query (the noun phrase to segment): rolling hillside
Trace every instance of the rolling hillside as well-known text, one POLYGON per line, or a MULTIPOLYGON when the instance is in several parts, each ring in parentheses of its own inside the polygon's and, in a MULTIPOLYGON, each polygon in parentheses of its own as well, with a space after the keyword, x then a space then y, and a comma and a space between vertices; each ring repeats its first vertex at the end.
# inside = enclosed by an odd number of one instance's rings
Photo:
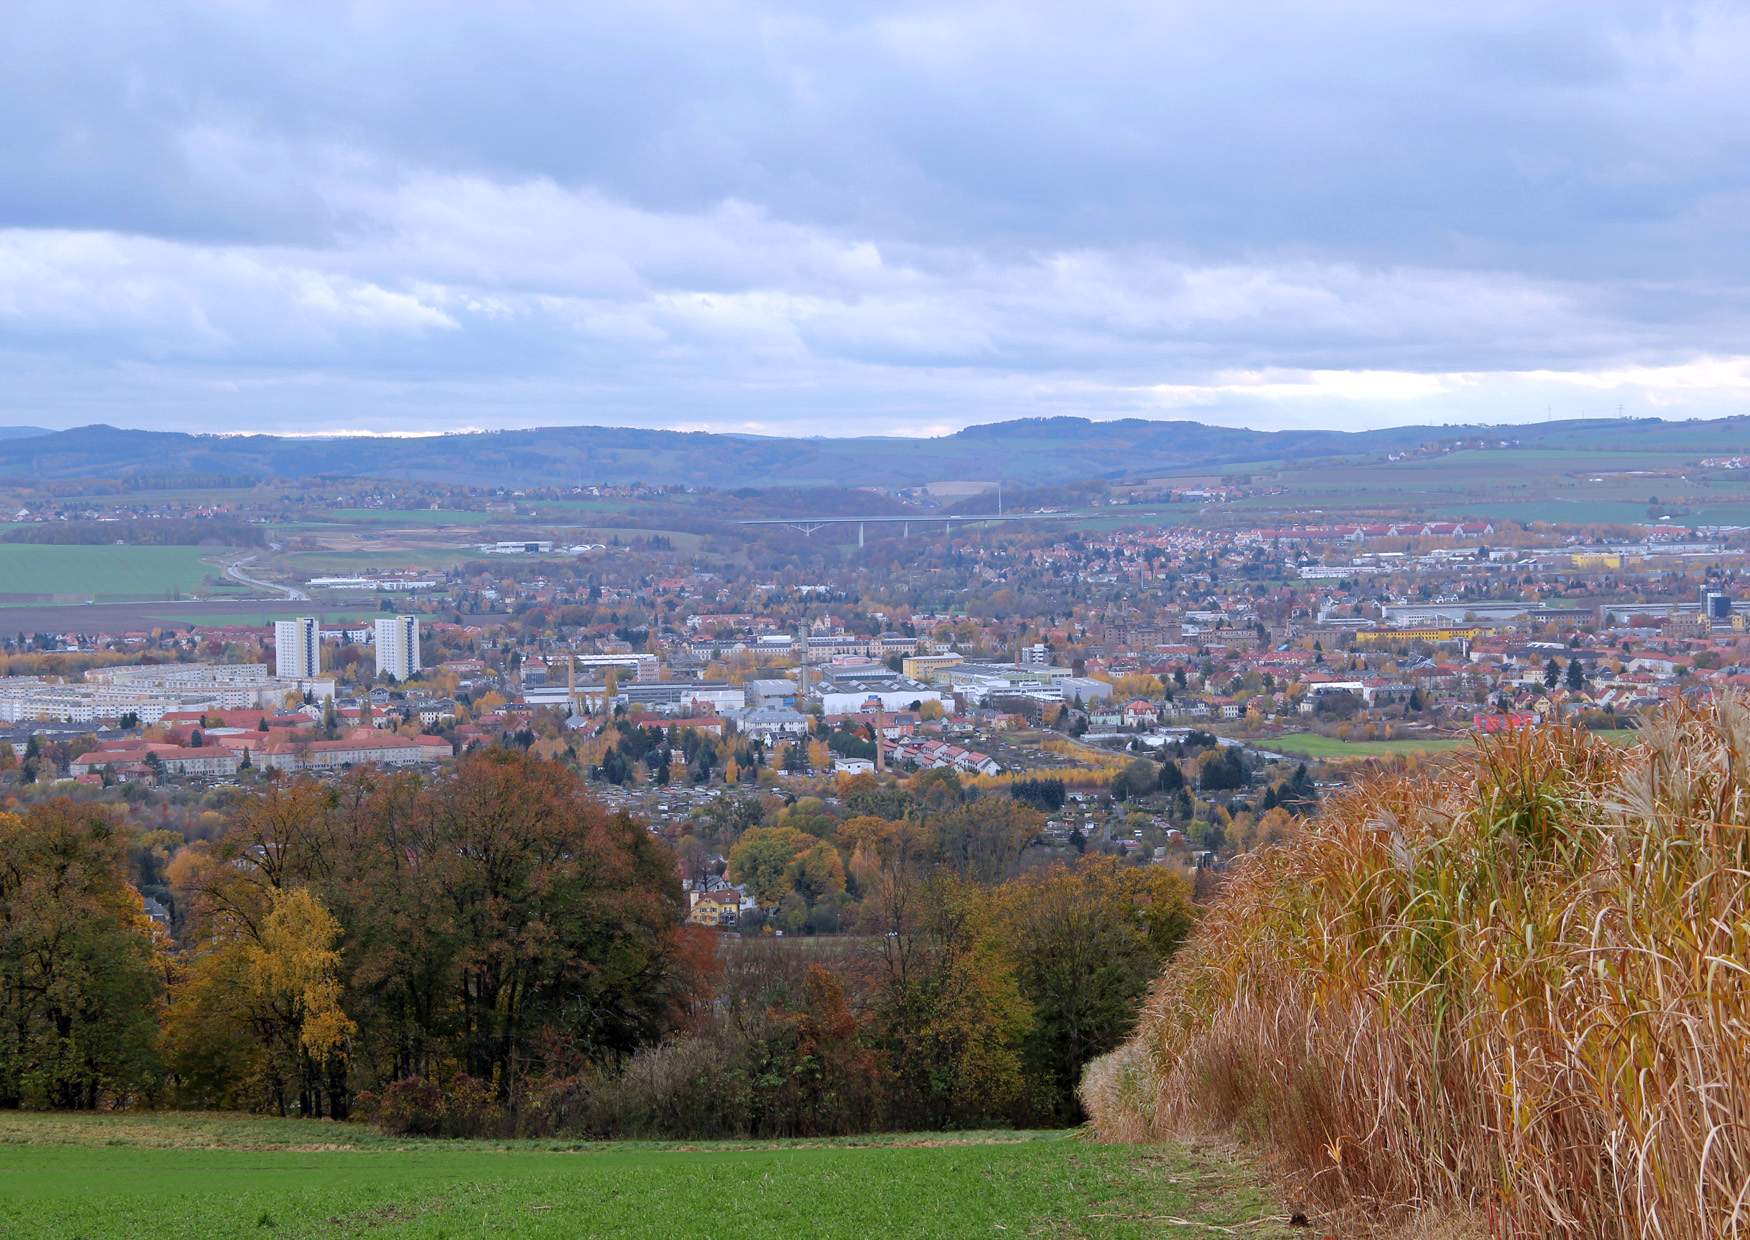
POLYGON ((231 478, 368 477, 455 481, 478 485, 549 486, 590 482, 709 485, 719 487, 908 485, 970 479, 1044 484, 1095 478, 1138 478, 1261 463, 1373 455, 1481 437, 1580 455, 1606 454, 1629 469, 1640 452, 1704 454, 1743 452, 1750 443, 1750 417, 1703 422, 1666 422, 1654 419, 1568 421, 1521 427, 1407 427, 1361 432, 1309 431, 1264 432, 1183 422, 1131 420, 1095 422, 1077 418, 1032 419, 976 426, 938 438, 785 438, 579 426, 406 438, 287 439, 270 436, 216 436, 92 426, 0 440, 0 478, 42 480, 200 475, 231 478))

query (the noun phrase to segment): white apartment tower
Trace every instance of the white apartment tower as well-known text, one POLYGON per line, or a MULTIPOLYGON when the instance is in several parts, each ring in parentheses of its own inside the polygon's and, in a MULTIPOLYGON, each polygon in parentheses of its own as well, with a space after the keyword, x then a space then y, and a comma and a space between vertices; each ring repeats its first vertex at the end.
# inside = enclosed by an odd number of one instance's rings
POLYGON ((417 618, 412 616, 395 616, 375 619, 375 650, 376 670, 379 675, 386 673, 397 680, 410 680, 420 669, 419 629, 417 618))
POLYGON ((320 628, 317 618, 305 617, 292 620, 276 621, 274 625, 275 647, 275 676, 286 679, 306 680, 316 678, 320 670, 320 628))

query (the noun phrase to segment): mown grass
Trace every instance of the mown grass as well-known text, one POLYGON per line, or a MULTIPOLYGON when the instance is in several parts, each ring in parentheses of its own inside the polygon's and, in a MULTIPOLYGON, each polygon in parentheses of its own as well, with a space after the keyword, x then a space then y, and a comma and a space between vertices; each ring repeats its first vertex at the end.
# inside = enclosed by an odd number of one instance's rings
POLYGON ((566 1237, 955 1237, 990 1235, 1125 1237, 1206 1236, 1239 1226, 1248 1237, 1291 1236, 1248 1170, 1219 1153, 1090 1143, 1071 1133, 976 1133, 822 1141, 678 1144, 526 1142, 433 1142, 383 1137, 362 1126, 224 1116, 10 1116, 0 1117, 0 1233, 10 1237, 223 1237, 227 1236, 566 1237))
POLYGON ((1224 1128, 1265 1145, 1331 1206, 1360 1205, 1371 1211, 1439 1208, 1488 1219, 1489 1235, 1596 1240, 1721 1240, 1750 1234, 1750 702, 1729 696, 1648 720, 1631 747, 1566 729, 1531 729, 1492 739, 1436 772, 1376 773, 1326 806, 1293 842, 1248 856, 1148 999, 1134 1039, 1087 1070, 1082 1093, 1099 1132, 1121 1141, 1224 1128))

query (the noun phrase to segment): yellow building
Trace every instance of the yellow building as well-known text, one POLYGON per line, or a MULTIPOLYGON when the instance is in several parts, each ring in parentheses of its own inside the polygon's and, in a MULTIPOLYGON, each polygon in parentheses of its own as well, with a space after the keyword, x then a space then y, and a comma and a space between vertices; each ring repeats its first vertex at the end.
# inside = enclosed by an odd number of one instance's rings
POLYGON ((1483 628, 1471 627, 1467 628, 1430 628, 1361 630, 1354 633, 1355 644, 1373 646, 1417 642, 1429 642, 1433 643, 1463 641, 1470 641, 1486 632, 1483 628))
POLYGON ((686 919, 693 924, 710 927, 723 927, 734 926, 738 922, 740 903, 740 893, 732 889, 697 895, 686 919))
POLYGON ((905 676, 928 683, 940 674, 964 662, 964 657, 957 653, 941 653, 939 654, 919 654, 906 657, 902 662, 902 671, 905 676))

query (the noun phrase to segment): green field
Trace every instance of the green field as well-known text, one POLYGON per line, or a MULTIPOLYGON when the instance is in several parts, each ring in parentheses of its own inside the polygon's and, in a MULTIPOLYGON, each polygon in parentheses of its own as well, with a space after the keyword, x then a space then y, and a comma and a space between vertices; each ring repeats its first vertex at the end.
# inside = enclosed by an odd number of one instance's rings
MULTIPOLYGON (((1283 753, 1325 760, 1449 752, 1470 746, 1474 740, 1469 737, 1450 738, 1422 737, 1374 741, 1346 741, 1309 732, 1300 732, 1255 742, 1262 748, 1283 753)), ((1632 744, 1638 736, 1637 729, 1595 730, 1592 737, 1612 744, 1632 744)))
POLYGON ((1393 513, 1431 519, 1485 518, 1497 522, 1547 522, 1561 524, 1633 524, 1647 522, 1650 497, 1687 506, 1691 511, 1671 517, 1671 524, 1739 524, 1750 509, 1750 478, 1697 474, 1693 451, 1519 448, 1475 449, 1393 462, 1375 457, 1337 458, 1273 474, 1260 470, 1253 480, 1266 488, 1213 510, 1239 523, 1275 514, 1343 520, 1367 520, 1393 513))
POLYGON ((522 1142, 424 1142, 383 1138, 360 1126, 308 1121, 167 1115, 78 1117, 0 1114, 0 1234, 10 1237, 301 1237, 361 1234, 402 1237, 622 1237, 811 1240, 816 1237, 1191 1237, 1228 1233, 1275 1240, 1296 1234, 1246 1170, 1224 1157, 1176 1148, 1092 1144, 1071 1133, 969 1133, 847 1141, 673 1144, 522 1142))
POLYGON ((499 521, 516 522, 516 514, 472 510, 382 509, 339 508, 313 515, 328 523, 377 525, 384 524, 411 526, 442 526, 483 525, 499 521))
POLYGON ((320 551, 291 553, 283 557, 283 562, 295 573, 306 577, 326 575, 346 576, 391 569, 445 569, 469 560, 486 560, 488 555, 476 549, 417 547, 350 551, 320 551))
POLYGON ((70 545, 0 543, 0 599, 23 595, 45 595, 86 599, 166 598, 197 591, 208 576, 222 580, 222 570, 202 560, 203 555, 216 554, 218 549, 182 546, 70 545))
POLYGON ((1325 760, 1445 752, 1469 745, 1470 741, 1464 738, 1408 738, 1372 741, 1349 741, 1308 732, 1301 732, 1270 738, 1257 742, 1260 747, 1279 752, 1325 760))

